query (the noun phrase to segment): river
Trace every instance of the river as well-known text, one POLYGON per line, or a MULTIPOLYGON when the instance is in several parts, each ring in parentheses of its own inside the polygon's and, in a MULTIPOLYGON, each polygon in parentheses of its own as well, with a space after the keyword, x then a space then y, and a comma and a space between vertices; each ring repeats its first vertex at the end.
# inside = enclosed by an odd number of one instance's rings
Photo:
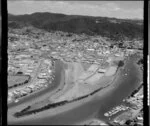
POLYGON ((122 100, 126 97, 131 94, 132 91, 136 89, 139 85, 141 81, 141 76, 140 71, 138 67, 135 63, 135 59, 134 57, 130 57, 125 64, 126 65, 122 68, 120 68, 119 74, 116 79, 112 85, 110 89, 105 89, 96 93, 96 97, 89 101, 68 111, 63 112, 53 116, 50 116, 38 119, 33 119, 26 121, 26 123, 24 121, 17 123, 19 124, 30 124, 34 125, 38 124, 42 125, 47 124, 47 125, 56 124, 76 124, 89 119, 93 118, 97 118, 104 121, 109 121, 109 119, 108 118, 104 116, 104 113, 111 109, 111 108, 116 106, 122 103, 122 100))
POLYGON ((46 94, 45 93, 51 92, 52 91, 58 87, 60 83, 61 73, 63 70, 63 64, 62 66, 63 62, 59 60, 56 60, 55 62, 55 66, 54 79, 51 84, 49 84, 47 88, 42 90, 42 91, 35 93, 29 96, 27 96, 24 98, 20 99, 18 103, 14 103, 14 102, 9 104, 8 107, 9 108, 11 108, 18 105, 26 103, 31 101, 36 97, 42 96, 46 94))

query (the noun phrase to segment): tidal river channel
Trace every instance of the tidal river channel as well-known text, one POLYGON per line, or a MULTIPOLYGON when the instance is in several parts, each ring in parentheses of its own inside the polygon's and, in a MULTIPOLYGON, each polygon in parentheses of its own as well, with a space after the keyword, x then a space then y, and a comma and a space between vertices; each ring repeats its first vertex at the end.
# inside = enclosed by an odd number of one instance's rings
MULTIPOLYGON (((89 101, 82 104, 69 110, 55 115, 49 116, 42 118, 43 117, 36 119, 30 119, 27 121, 19 121, 18 123, 14 123, 16 124, 23 125, 21 124, 41 125, 60 124, 76 124, 89 119, 93 118, 97 118, 99 119, 107 122, 108 120, 109 119, 104 116, 104 113, 111 109, 111 108, 121 104, 123 99, 131 94, 133 90, 135 90, 140 84, 141 80, 141 76, 139 67, 136 64, 135 58, 134 57, 130 57, 125 63, 123 67, 119 69, 119 73, 111 86, 96 93, 94 98, 89 101)), ((54 81, 56 81, 56 84, 52 89, 52 87, 48 88, 44 91, 39 93, 38 96, 36 93, 36 97, 42 95, 46 92, 52 90, 57 87, 57 86, 60 81, 60 71, 57 71, 57 67, 59 70, 63 69, 60 60, 56 65, 56 80, 54 78, 54 81)), ((26 99, 17 104, 22 104, 25 102, 27 102, 35 97, 34 95, 26 99)), ((13 109, 13 105, 11 107, 7 109, 13 109)))

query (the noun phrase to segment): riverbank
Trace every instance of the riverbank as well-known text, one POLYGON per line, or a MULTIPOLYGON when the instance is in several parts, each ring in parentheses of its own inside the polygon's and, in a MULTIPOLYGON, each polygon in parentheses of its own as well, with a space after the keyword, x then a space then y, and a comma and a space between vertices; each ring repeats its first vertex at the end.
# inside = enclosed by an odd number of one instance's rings
POLYGON ((13 120, 15 121, 14 124, 24 124, 24 120, 27 124, 33 125, 31 124, 42 124, 40 125, 47 124, 75 124, 78 122, 79 122, 95 117, 101 119, 99 120, 107 121, 107 119, 103 117, 104 112, 106 112, 108 110, 116 104, 120 103, 123 99, 125 97, 136 87, 137 83, 137 79, 139 76, 138 72, 136 67, 134 67, 133 62, 129 62, 125 69, 119 69, 117 73, 118 75, 113 84, 111 82, 111 85, 106 88, 87 98, 71 103, 67 104, 63 106, 60 106, 54 109, 50 109, 36 114, 34 115, 30 115, 26 117, 20 118, 17 123, 17 120, 13 120), (132 71, 127 71, 131 74, 127 74, 125 77, 126 70, 128 68, 132 68, 132 71), (120 96, 120 92, 121 90, 122 94, 120 96), (115 98, 116 96, 116 100, 115 98), (115 100, 115 104, 114 103, 115 100))
MULTIPOLYGON (((15 122, 13 123, 18 124, 22 124, 22 120, 23 122, 27 120, 29 121, 25 123, 28 124, 61 124, 63 123, 61 122, 57 122, 55 117, 57 116, 58 116, 58 120, 60 115, 61 117, 60 119, 65 116, 66 116, 66 115, 68 112, 73 110, 74 112, 74 114, 72 112, 73 116, 72 114, 73 117, 74 115, 76 111, 77 110, 78 110, 78 106, 79 107, 85 108, 84 107, 85 104, 89 104, 92 108, 92 105, 95 103, 90 103, 90 102, 93 98, 96 100, 92 102, 99 102, 97 101, 99 100, 94 98, 96 98, 95 95, 100 92, 97 92, 97 93, 93 95, 78 101, 72 102, 62 106, 58 106, 57 108, 52 108, 45 111, 43 111, 34 115, 35 114, 31 115, 29 115, 18 119, 16 120, 18 121, 14 120, 15 122), (38 122, 38 120, 41 120, 42 119, 42 121, 38 122), (63 116, 61 115, 65 115, 63 116), (41 116, 42 114, 42 117, 41 116)), ((82 110, 84 110, 83 113, 87 113, 92 112, 93 109, 96 109, 94 108, 88 111, 85 111, 83 108, 80 112, 78 111, 77 112, 78 116, 77 115, 78 120, 80 116, 79 116, 82 112, 82 110)), ((71 120, 74 119, 75 118, 71 118, 73 119, 67 121, 75 121, 75 120, 71 120)), ((105 90, 107 92, 103 92, 104 94, 109 92, 109 89, 108 92, 105 90)), ((64 118, 67 118, 71 117, 71 116, 67 117, 64 118)), ((83 121, 83 118, 80 120, 83 121)), ((68 124, 66 123, 68 122, 64 123, 63 124, 68 124)), ((63 119, 61 120, 62 122, 63 120, 63 119)), ((85 117, 86 119, 86 116, 85 117)))
MULTIPOLYGON (((80 63, 70 63, 64 62, 66 63, 63 63, 67 65, 67 69, 65 69, 65 86, 61 89, 60 90, 60 91, 55 94, 51 97, 49 99, 50 101, 57 102, 57 98, 58 99, 60 99, 58 98, 64 95, 64 94, 70 90, 72 90, 75 86, 74 82, 77 80, 77 79, 84 71, 80 63)), ((61 100, 58 100, 59 101, 61 100)))
MULTIPOLYGON (((66 92, 64 92, 64 90, 62 89, 65 94, 66 97, 60 97, 61 99, 58 99, 57 97, 55 97, 55 102, 53 102, 51 103, 51 106, 55 106, 52 103, 58 103, 59 104, 59 102, 63 101, 62 102, 64 101, 67 100, 69 103, 70 101, 74 101, 75 99, 82 99, 82 97, 86 97, 86 95, 90 95, 90 93, 92 93, 93 92, 94 93, 97 90, 101 89, 101 88, 105 88, 107 85, 111 81, 111 77, 110 77, 106 79, 105 77, 102 79, 102 81, 99 80, 99 83, 101 82, 102 85, 100 86, 100 84, 97 85, 96 87, 93 87, 91 86, 91 90, 90 87, 86 84, 87 87, 86 88, 84 84, 77 85, 77 84, 76 85, 74 84, 74 86, 72 87, 72 89, 70 89, 67 93, 66 92), (66 95, 68 95, 71 96, 70 99, 66 95), (78 89, 77 86, 81 86, 78 89), (89 89, 87 92, 87 88, 89 89), (71 96, 72 93, 73 95, 71 96), (64 98, 63 100, 62 98, 64 98), (74 94, 73 93, 74 92, 74 94), (83 92, 81 93, 81 92, 83 92), (75 96, 76 95, 76 97, 75 96), (107 81, 106 80, 107 80, 107 81), (102 84, 103 83, 103 84, 102 84), (103 85, 103 86, 102 85, 103 85), (70 94, 70 95, 69 95, 70 94), (79 95, 79 96, 78 96, 79 95), (66 98, 67 97, 67 98, 66 98), (73 98, 72 98, 73 97, 73 98)), ((45 99, 45 101, 44 100, 41 102, 32 105, 30 105, 30 107, 28 111, 34 111, 35 108, 35 112, 38 111, 38 108, 37 107, 39 107, 39 110, 42 111, 40 110, 40 105, 42 110, 42 104, 44 108, 44 103, 45 103, 45 107, 47 104, 50 104, 50 103, 47 102, 52 98, 50 97, 50 99, 48 99, 47 100, 45 99)), ((75 73, 77 73, 80 70, 80 73, 81 73, 81 69, 79 69, 80 67, 77 67, 77 65, 81 65, 79 63, 76 63, 75 64, 73 63, 73 66, 75 66, 75 67, 71 67, 71 68, 75 68, 75 73), (77 68, 78 68, 78 71, 77 71, 77 68)), ((56 94, 57 96, 59 95, 62 94, 62 91, 60 91, 56 94), (61 92, 59 93, 59 92, 61 92), (58 94, 58 95, 57 95, 58 94)), ((72 69, 71 69, 71 74, 73 72, 72 69)), ((70 85, 70 83, 66 84, 66 85, 70 85)), ((79 76, 79 74, 76 74, 76 76, 78 75, 79 76)), ((21 115, 21 113, 20 114, 18 113, 19 115, 21 115)), ((113 77, 112 77, 113 80, 113 77)), ((72 80, 73 80, 73 77, 72 80)), ((73 75, 74 76, 74 74, 73 75)), ((71 65, 72 66, 72 65, 71 65)), ((66 82, 67 83, 67 82, 66 82)), ((65 86, 64 86, 65 87, 65 86)), ((55 95, 54 95, 55 96, 55 95)), ((61 95, 62 96, 62 95, 61 95)), ((54 98, 54 97, 53 98, 54 98)), ((28 113, 28 112, 27 113, 28 113)), ((29 112, 30 113, 30 112, 29 112)), ((32 113, 32 112, 31 113, 32 113)))
MULTIPOLYGON (((82 103, 82 100, 76 102, 79 102, 79 103, 81 102, 82 103)), ((104 80, 101 83, 106 82, 104 80)), ((36 115, 34 115, 34 118, 38 113, 36 115)), ((59 107, 56 108, 57 110, 59 107)), ((70 107, 73 106, 71 105, 70 107)), ((71 103, 69 103, 70 105, 71 103)), ((68 105, 66 105, 67 107, 68 105)), ((52 111, 51 113, 53 113, 52 111)), ((68 110, 68 107, 67 110, 68 110)), ((108 79, 108 78, 107 78, 108 79)), ((99 83, 100 84, 100 83, 99 83)), ((63 110, 64 110, 64 109, 63 110)), ((41 113, 41 112, 40 113, 41 113)), ((43 113, 43 112, 42 112, 43 113)), ((56 113, 56 112, 55 112, 56 113)), ((43 115, 43 114, 42 114, 43 115)), ((25 117, 26 118, 26 117, 25 117)), ((27 118, 28 118, 28 117, 27 118)), ((20 119, 19 120, 20 120, 20 119)))
POLYGON ((48 98, 52 95, 54 94, 62 88, 63 88, 64 84, 63 77, 64 79, 64 71, 62 66, 62 62, 58 60, 56 61, 55 62, 55 77, 52 83, 52 85, 50 85, 44 90, 43 90, 40 92, 33 94, 22 99, 17 103, 13 103, 8 105, 8 121, 10 120, 14 121, 12 120, 16 120, 15 116, 14 118, 13 115, 13 114, 19 110, 23 110, 21 109, 25 108, 30 105, 33 104, 39 103, 41 100, 42 99, 44 100, 48 98))

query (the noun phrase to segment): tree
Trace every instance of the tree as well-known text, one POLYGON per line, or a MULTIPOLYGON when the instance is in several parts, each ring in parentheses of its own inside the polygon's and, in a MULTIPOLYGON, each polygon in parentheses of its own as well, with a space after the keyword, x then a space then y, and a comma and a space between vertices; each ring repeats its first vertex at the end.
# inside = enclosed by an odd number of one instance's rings
POLYGON ((131 120, 127 120, 125 124, 130 125, 132 121, 131 120))

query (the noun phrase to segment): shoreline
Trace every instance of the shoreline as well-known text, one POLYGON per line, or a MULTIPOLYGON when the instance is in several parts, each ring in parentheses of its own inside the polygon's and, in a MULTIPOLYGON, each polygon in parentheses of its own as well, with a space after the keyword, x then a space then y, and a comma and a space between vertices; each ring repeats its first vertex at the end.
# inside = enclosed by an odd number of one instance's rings
MULTIPOLYGON (((111 84, 112 85, 107 88, 104 88, 106 89, 99 91, 101 92, 95 93, 97 94, 89 97, 90 98, 86 98, 82 100, 81 100, 71 103, 69 103, 69 105, 60 106, 55 109, 47 110, 47 112, 41 112, 42 116, 44 116, 44 115, 46 116, 41 118, 39 113, 39 116, 38 113, 35 115, 33 116, 37 119, 41 119, 44 120, 48 118, 49 116, 49 118, 53 118, 53 116, 56 117, 54 116, 58 116, 59 112, 60 114, 65 113, 71 110, 77 109, 79 105, 80 106, 84 105, 84 102, 86 105, 86 103, 91 101, 93 98, 98 100, 99 98, 104 96, 106 94, 112 90, 113 90, 113 89, 115 85, 114 86, 115 82, 113 85, 111 84)), ((28 117, 20 120, 21 121, 26 120, 30 119, 29 120, 31 123, 36 124, 36 121, 35 123, 33 118, 31 121, 31 117, 30 115, 28 119, 28 117)), ((122 67, 119 71, 121 70, 122 72, 122 67)), ((17 123, 16 120, 15 122, 17 123)), ((118 76, 117 78, 119 78, 118 76)), ((120 77, 120 74, 119 75, 120 77)))
MULTIPOLYGON (((20 123, 20 121, 23 123, 22 121, 28 120, 33 121, 31 120, 41 119, 41 114, 42 116, 42 118, 48 118, 50 116, 57 116, 59 114, 63 114, 65 112, 70 111, 74 109, 76 109, 80 106, 82 106, 87 103, 96 98, 98 101, 97 97, 98 93, 102 94, 103 95, 111 90, 112 89, 108 89, 109 87, 108 88, 104 88, 104 90, 100 90, 100 92, 96 92, 96 93, 90 96, 88 96, 88 97, 81 100, 76 101, 69 103, 65 105, 59 106, 55 108, 49 109, 47 111, 43 111, 34 115, 33 114, 20 118, 17 122, 16 119, 12 122, 17 123, 21 124, 20 123), (104 91, 105 89, 105 93, 104 91)), ((14 123, 9 123, 12 124, 14 123)))
MULTIPOLYGON (((70 105, 71 108, 70 108, 70 110, 74 108, 71 104, 75 105, 74 104, 79 104, 80 105, 84 104, 82 102, 86 99, 88 101, 91 101, 87 99, 91 99, 91 97, 95 97, 96 94, 99 93, 98 92, 95 94, 92 95, 92 96, 89 96, 90 97, 84 98, 84 99, 70 103, 68 103, 68 105, 67 104, 62 106, 58 106, 59 107, 53 108, 50 110, 49 108, 49 111, 53 110, 52 111, 57 111, 55 109, 61 108, 62 107, 70 105), (75 102, 77 102, 75 103, 75 102), (77 103, 78 102, 78 103, 77 103), (72 107, 71 107, 72 106, 72 107), (73 108, 72 108, 73 107, 73 108)), ((33 116, 35 117, 35 116, 38 116, 38 114, 40 115, 41 113, 43 113, 44 111, 41 112, 36 114, 36 115, 28 115, 28 117, 26 117, 26 118, 31 118, 33 116), (31 116, 31 117, 29 117, 29 116, 31 116)), ((67 107, 65 111, 68 111, 69 109, 67 107)), ((105 91, 106 89, 109 88, 109 86, 107 88, 104 88, 105 91)), ((104 94, 103 89, 100 92, 102 91, 104 94)), ((59 113, 63 113, 61 111, 59 113)), ((110 83, 111 86, 111 83, 114 83, 112 82, 110 83)), ((75 109, 77 106, 75 106, 75 109)), ((40 118, 39 116, 38 118, 40 118)), ((22 120, 22 118, 20 118, 22 120)), ((25 118, 25 117, 22 117, 25 118)), ((52 112, 53 113, 53 112, 52 112)), ((46 114, 46 113, 45 113, 46 114)), ((55 113, 56 114, 56 113, 55 113)), ((42 115, 43 115, 43 114, 42 115)), ((53 114, 52 114, 53 115, 53 114)), ((25 119, 26 120, 26 119, 25 119)))
MULTIPOLYGON (((66 91, 68 91, 67 93, 71 90, 73 89, 73 92, 76 85, 77 87, 77 84, 73 84, 72 87, 69 82, 65 82, 66 84, 61 91, 60 91, 49 98, 47 99, 51 101, 51 100, 54 102, 52 102, 53 104, 58 103, 59 105, 59 102, 62 102, 66 100, 69 102, 74 100, 76 99, 80 99, 80 97, 83 97, 92 93, 99 89, 99 88, 104 88, 105 87, 110 85, 106 84, 106 82, 105 82, 108 76, 104 76, 104 77, 101 78, 103 79, 98 80, 98 82, 95 82, 99 84, 94 84, 94 86, 91 86, 91 89, 88 89, 92 91, 88 91, 84 90, 88 93, 84 94, 81 94, 83 95, 77 97, 73 99, 72 97, 71 100, 68 101, 68 98, 64 98, 64 100, 56 100, 54 99, 62 98, 62 95, 66 95, 66 91), (100 86, 100 84, 98 83, 103 83, 103 85, 101 85, 101 87, 100 86), (54 100, 52 100, 53 98, 54 100), (103 82, 104 80, 104 83, 103 82)), ((79 63, 72 63, 70 65, 70 63, 68 64, 71 68, 71 71, 70 70, 70 69, 66 69, 65 73, 66 72, 69 71, 72 72, 70 74, 73 72, 74 74, 72 76, 77 73, 81 73, 81 70, 79 68, 79 64, 81 67, 81 64, 79 63), (73 69, 77 70, 75 72, 73 71, 72 71, 73 69), (78 69, 78 70, 76 69, 77 67, 78 69)), ((115 74, 113 71, 114 75, 111 75, 112 77, 115 76, 115 75, 117 72, 118 67, 115 67, 115 74)), ((85 84, 80 84, 80 86, 83 85, 83 87, 84 88, 85 88, 84 86, 86 86, 85 84)), ((77 95, 77 91, 80 92, 77 90, 75 90, 75 91, 77 95)), ((31 111, 34 110, 34 109, 31 109, 31 111)), ((76 75, 80 76, 78 74, 76 75)), ((76 78, 75 80, 77 80, 76 78)), ((66 97, 68 97, 67 95, 66 97)), ((32 105, 30 106, 32 107, 32 105)), ((111 70, 111 67, 110 68, 111 70)), ((33 107, 34 108, 34 105, 33 107)))

